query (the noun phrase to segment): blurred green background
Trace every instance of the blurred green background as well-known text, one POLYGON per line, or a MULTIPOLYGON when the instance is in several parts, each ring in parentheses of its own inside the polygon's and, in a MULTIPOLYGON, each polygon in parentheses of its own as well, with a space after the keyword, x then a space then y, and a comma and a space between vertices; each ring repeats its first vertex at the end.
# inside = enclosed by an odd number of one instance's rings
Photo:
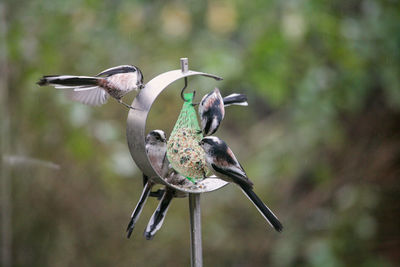
MULTIPOLYGON (((188 199, 174 200, 162 228, 151 242, 141 235, 157 203, 155 199, 149 199, 130 241, 125 236, 125 229, 142 188, 141 174, 129 154, 125 135, 127 110, 112 99, 103 107, 90 107, 69 101, 63 93, 50 87, 40 88, 35 84, 40 76, 46 74, 93 75, 107 68, 123 64, 134 64, 142 69, 146 82, 160 73, 179 68, 179 57, 188 57, 190 68, 223 76, 222 83, 199 77, 191 78, 189 88, 201 95, 218 86, 224 95, 234 92, 247 93, 250 107, 229 107, 217 135, 228 142, 255 185, 255 190, 283 222, 285 228, 282 234, 274 232, 238 188, 232 185, 202 196, 204 266, 399 266, 400 257, 400 3, 394 0, 282 1, 193 1, 3 0, 0 4, 0 59, 2 179, 1 187, 2 233, 2 266, 186 266, 190 265, 188 199)), ((149 129, 172 130, 182 104, 178 96, 181 80, 161 95, 150 116, 149 129)), ((124 99, 130 104, 134 93, 124 99)))

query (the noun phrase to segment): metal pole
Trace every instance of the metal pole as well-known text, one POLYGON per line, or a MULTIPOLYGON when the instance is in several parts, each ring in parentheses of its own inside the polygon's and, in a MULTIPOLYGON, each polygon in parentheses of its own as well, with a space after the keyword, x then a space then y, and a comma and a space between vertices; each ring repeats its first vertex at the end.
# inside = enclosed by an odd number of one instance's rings
POLYGON ((191 231, 190 230, 191 241, 191 267, 203 267, 202 256, 202 248, 201 225, 201 217, 200 198, 200 194, 196 194, 190 193, 189 196, 190 221, 191 231))
MULTIPOLYGON (((202 260, 202 250, 201 227, 201 217, 200 198, 200 194, 196 194, 190 193, 189 196, 190 223, 191 229, 190 233, 191 239, 191 267, 203 267, 202 260)), ((180 58, 181 65, 181 69, 182 73, 186 73, 189 69, 188 58, 180 58)), ((185 88, 187 84, 187 77, 185 77, 185 88)))

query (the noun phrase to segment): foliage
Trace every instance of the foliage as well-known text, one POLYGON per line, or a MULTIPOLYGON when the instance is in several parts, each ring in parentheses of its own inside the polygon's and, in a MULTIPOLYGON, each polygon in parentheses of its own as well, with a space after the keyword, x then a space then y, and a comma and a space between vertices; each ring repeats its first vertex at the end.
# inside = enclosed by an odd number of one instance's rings
MULTIPOLYGON (((94 74, 109 67, 124 64, 136 64, 142 69, 146 82, 159 73, 179 68, 179 57, 188 57, 191 69, 212 73, 224 77, 223 82, 191 77, 189 86, 201 95, 218 86, 224 96, 232 92, 247 93, 250 107, 228 107, 224 122, 217 134, 229 144, 255 184, 255 190, 282 221, 285 228, 281 235, 273 231, 236 187, 230 186, 202 197, 204 261, 206 266, 393 266, 399 263, 399 182, 400 64, 399 5, 398 1, 356 0, 322 1, 134 1, 106 1, 92 0, 54 1, 5 0, 7 30, 6 38, 8 67, 8 104, 11 123, 10 154, 59 163, 59 171, 41 165, 23 164, 10 166, 12 182, 12 262, 17 266, 182 266, 189 265, 189 233, 187 199, 175 199, 162 228, 153 241, 147 241, 140 235, 157 204, 153 198, 148 202, 131 239, 126 240, 124 230, 142 188, 141 174, 129 155, 125 134, 127 110, 112 100, 106 106, 93 108, 70 102, 63 94, 51 88, 39 88, 34 84, 42 74, 94 74)), ((171 131, 180 110, 179 82, 162 95, 150 114, 150 130, 156 128, 171 131)))

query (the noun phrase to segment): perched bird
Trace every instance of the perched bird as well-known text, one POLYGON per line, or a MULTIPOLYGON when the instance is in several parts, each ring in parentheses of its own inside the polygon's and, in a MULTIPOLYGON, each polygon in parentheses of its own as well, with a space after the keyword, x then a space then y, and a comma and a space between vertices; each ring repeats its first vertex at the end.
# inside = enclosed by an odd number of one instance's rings
MULTIPOLYGON (((166 154, 167 145, 166 142, 166 137, 165 133, 161 130, 152 130, 146 137, 146 151, 153 168, 161 177, 167 176, 169 163, 166 154)), ((143 207, 146 202, 152 188, 156 183, 156 181, 150 177, 145 176, 145 183, 140 199, 132 213, 130 221, 127 228, 127 237, 130 237, 137 221, 142 211, 143 207)))
POLYGON ((41 86, 51 85, 58 89, 71 89, 71 98, 76 101, 89 105, 98 106, 106 103, 110 95, 120 103, 129 108, 133 108, 121 100, 123 96, 130 92, 130 91, 144 88, 143 79, 143 75, 141 71, 138 67, 131 65, 122 65, 116 67, 110 68, 101 72, 94 77, 90 76, 55 75, 44 76, 36 83, 41 86))
POLYGON ((267 221, 276 231, 281 232, 283 227, 279 220, 272 212, 253 191, 253 184, 248 177, 240 164, 231 150, 224 141, 214 136, 210 136, 202 139, 199 144, 204 150, 207 164, 210 169, 217 177, 226 181, 235 183, 241 188, 244 193, 252 202, 267 221))
POLYGON ((225 106, 233 105, 237 105, 248 106, 247 97, 243 94, 232 94, 223 98, 222 97, 218 88, 216 88, 211 92, 204 96, 200 102, 198 110, 201 121, 202 132, 205 136, 210 135, 216 132, 225 114, 225 106))
MULTIPOLYGON (((159 229, 160 229, 163 223, 169 207, 173 198, 176 197, 186 197, 187 195, 186 193, 178 191, 168 186, 165 186, 164 194, 158 206, 152 216, 145 230, 144 235, 147 240, 151 240, 159 229)), ((167 182, 176 185, 183 185, 190 182, 186 178, 179 174, 175 170, 171 170, 173 171, 166 177, 167 182)))

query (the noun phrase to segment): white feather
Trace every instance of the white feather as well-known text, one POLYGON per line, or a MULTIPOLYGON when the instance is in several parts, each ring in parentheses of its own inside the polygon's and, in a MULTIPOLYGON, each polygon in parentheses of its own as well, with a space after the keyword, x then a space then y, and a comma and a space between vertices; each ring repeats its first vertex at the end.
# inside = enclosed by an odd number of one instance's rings
POLYGON ((72 86, 58 85, 54 85, 56 89, 74 89, 74 91, 83 91, 95 89, 99 86, 72 86))
POLYGON ((137 74, 135 73, 130 72, 128 73, 120 73, 107 77, 107 81, 110 85, 108 86, 118 88, 121 92, 125 92, 122 94, 125 94, 133 90, 137 90, 137 74))
POLYGON ((86 86, 79 86, 81 87, 76 87, 75 86, 74 91, 83 91, 90 90, 98 88, 98 86, 84 87, 86 86))
POLYGON ((78 91, 72 91, 71 94, 71 98, 76 101, 85 104, 94 106, 98 106, 106 103, 109 97, 109 94, 99 87, 94 87, 94 88, 90 90, 78 91))
POLYGON ((73 89, 77 87, 72 86, 68 86, 54 85, 56 89, 73 89))
POLYGON ((50 81, 61 79, 59 80, 74 78, 83 78, 81 79, 87 78, 91 79, 95 78, 98 79, 98 78, 90 76, 81 76, 65 75, 61 75, 57 76, 51 77, 46 77, 46 79, 48 82, 52 82, 50 81))
POLYGON ((248 106, 248 102, 241 102, 239 103, 230 104, 226 104, 223 106, 227 107, 232 105, 243 106, 248 106))

